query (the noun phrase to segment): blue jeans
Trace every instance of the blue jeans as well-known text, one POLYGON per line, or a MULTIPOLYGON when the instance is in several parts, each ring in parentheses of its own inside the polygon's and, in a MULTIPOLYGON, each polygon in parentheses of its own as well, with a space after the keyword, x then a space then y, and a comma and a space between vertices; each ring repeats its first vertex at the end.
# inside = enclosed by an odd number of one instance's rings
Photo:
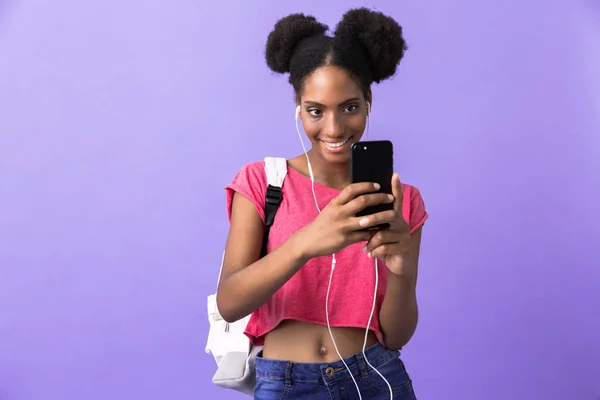
MULTIPOLYGON (((254 399, 261 400, 278 400, 282 399, 299 400, 355 400, 359 399, 356 387, 348 371, 341 360, 331 363, 300 363, 267 359, 262 358, 262 351, 256 358, 256 369, 257 373, 254 399)), ((416 400, 411 381, 399 356, 398 351, 389 350, 380 344, 375 344, 364 351, 369 363, 377 369, 391 385, 394 400, 416 400)), ((344 359, 358 385, 363 400, 390 400, 390 392, 386 383, 366 362, 361 351, 356 354, 344 359)))

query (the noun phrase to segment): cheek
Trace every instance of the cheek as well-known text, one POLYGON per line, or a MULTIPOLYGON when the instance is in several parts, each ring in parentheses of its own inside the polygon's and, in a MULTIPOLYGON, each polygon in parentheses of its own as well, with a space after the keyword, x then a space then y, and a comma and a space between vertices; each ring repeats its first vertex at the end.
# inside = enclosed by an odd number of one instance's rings
MULTIPOLYGON (((348 116, 342 117, 342 122, 347 130, 356 134, 362 134, 366 127, 366 117, 359 115, 350 115, 348 116)), ((317 141, 317 138, 321 130, 322 119, 309 119, 305 120, 301 120, 301 125, 304 132, 307 137, 312 141, 317 141)))
POLYGON ((348 117, 347 124, 346 124, 348 128, 354 132, 358 132, 362 133, 364 130, 366 126, 366 117, 357 115, 356 115, 349 118, 348 117))
POLYGON ((316 140, 316 138, 318 135, 320 130, 320 126, 318 122, 319 121, 313 121, 309 120, 307 121, 302 121, 302 125, 305 135, 312 141, 316 140))

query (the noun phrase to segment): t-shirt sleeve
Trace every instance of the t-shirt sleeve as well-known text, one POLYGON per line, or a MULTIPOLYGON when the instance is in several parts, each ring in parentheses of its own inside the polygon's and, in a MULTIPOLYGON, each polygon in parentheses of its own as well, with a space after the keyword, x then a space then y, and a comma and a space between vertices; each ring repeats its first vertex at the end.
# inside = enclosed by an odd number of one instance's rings
POLYGON ((423 226, 428 217, 428 213, 425 209, 424 201, 419 190, 415 187, 410 185, 403 185, 403 197, 404 195, 403 213, 404 219, 408 222, 411 234, 412 233, 423 226))
POLYGON ((225 187, 226 193, 227 216, 230 221, 231 219, 233 197, 236 192, 243 196, 253 203, 263 222, 265 218, 264 212, 266 189, 266 173, 264 167, 264 162, 256 162, 243 166, 235 176, 230 184, 225 187))

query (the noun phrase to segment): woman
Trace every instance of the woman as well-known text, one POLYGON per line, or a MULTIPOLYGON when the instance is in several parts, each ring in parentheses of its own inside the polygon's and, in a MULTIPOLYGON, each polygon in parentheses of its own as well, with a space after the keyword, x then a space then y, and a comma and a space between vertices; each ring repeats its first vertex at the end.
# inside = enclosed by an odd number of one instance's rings
POLYGON ((415 399, 414 389, 397 352, 412 338, 417 322, 416 282, 422 226, 427 216, 419 191, 414 187, 401 183, 396 173, 392 181, 393 196, 377 192, 377 185, 370 183, 350 184, 350 147, 362 137, 373 100, 370 85, 394 75, 406 48, 401 27, 392 19, 382 14, 362 8, 347 12, 331 37, 325 34, 328 28, 311 17, 300 14, 289 15, 277 23, 267 40, 266 57, 268 67, 279 73, 288 73, 296 95, 297 115, 312 146, 308 152, 288 160, 288 172, 283 187, 283 198, 269 235, 267 256, 260 257, 264 224, 266 179, 263 161, 245 165, 226 189, 230 226, 221 278, 217 293, 217 304, 223 319, 232 322, 252 313, 246 332, 252 343, 265 346, 257 358, 255 399, 415 399), (392 202, 395 209, 358 219, 355 214, 366 206, 392 202), (373 233, 364 229, 382 223, 390 223, 389 229, 373 233), (376 267, 379 279, 375 298, 376 267), (375 300, 375 313, 371 312, 375 300))

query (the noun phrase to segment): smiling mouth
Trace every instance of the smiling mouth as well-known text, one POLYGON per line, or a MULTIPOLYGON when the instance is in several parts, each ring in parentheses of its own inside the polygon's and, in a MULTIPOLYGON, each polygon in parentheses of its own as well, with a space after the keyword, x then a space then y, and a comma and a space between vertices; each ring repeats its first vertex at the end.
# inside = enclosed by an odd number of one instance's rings
POLYGON ((340 142, 334 142, 336 143, 322 141, 327 147, 332 148, 337 148, 341 147, 347 143, 351 140, 352 136, 351 136, 346 139, 340 142))

